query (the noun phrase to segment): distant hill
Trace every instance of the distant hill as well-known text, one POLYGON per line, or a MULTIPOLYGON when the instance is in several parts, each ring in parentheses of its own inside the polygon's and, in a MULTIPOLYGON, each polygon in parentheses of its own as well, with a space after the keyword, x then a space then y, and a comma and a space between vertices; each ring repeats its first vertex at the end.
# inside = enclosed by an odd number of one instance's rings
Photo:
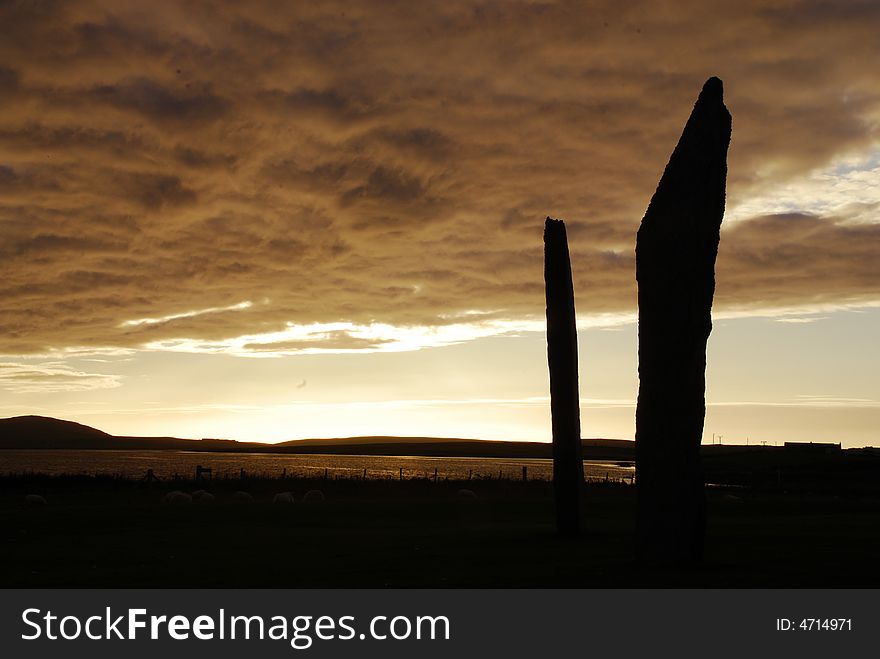
POLYGON ((195 440, 166 437, 127 437, 115 436, 94 428, 73 422, 49 417, 35 416, 20 416, 0 420, 0 449, 127 449, 131 450, 148 449, 196 450, 207 451, 250 450, 266 446, 263 444, 214 439, 195 440))
MULTIPOLYGON (((368 436, 360 437, 293 440, 276 444, 217 439, 184 439, 169 437, 133 437, 115 436, 78 423, 40 416, 22 416, 0 420, 0 449, 160 450, 324 454, 395 455, 453 457, 485 457, 548 458, 553 455, 550 443, 482 440, 457 438, 368 436)), ((585 459, 633 460, 634 455, 634 442, 626 440, 600 439, 587 439, 583 441, 585 459)))
MULTIPOLYGON (((299 453, 432 456, 443 457, 501 457, 524 458, 552 458, 552 447, 550 443, 538 442, 483 440, 456 438, 367 436, 342 438, 294 440, 275 445, 299 453)), ((584 439, 583 443, 585 459, 605 459, 632 460, 634 456, 634 442, 626 440, 598 439, 584 439)))
POLYGON ((45 445, 52 444, 58 441, 83 442, 98 442, 107 441, 113 437, 109 434, 94 428, 70 421, 40 416, 20 416, 0 420, 0 445, 5 447, 8 442, 15 443, 25 440, 30 448, 41 448, 45 445))

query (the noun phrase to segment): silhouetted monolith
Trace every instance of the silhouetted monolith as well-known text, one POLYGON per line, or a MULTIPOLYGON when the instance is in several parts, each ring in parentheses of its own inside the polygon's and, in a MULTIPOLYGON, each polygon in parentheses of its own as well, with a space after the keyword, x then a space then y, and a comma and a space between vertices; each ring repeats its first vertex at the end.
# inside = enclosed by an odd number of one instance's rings
POLYGON ((712 77, 705 84, 650 203, 639 230, 636 245, 639 318, 639 391, 636 417, 637 557, 649 564, 695 564, 702 559, 706 519, 704 486, 699 453, 705 414, 706 343, 711 330, 711 309, 715 285, 714 271, 724 210, 727 168, 726 159, 731 133, 731 117, 723 102, 722 80, 712 77))
POLYGON ((550 383, 554 470, 553 477, 558 531, 565 536, 578 535, 580 528, 580 508, 584 479, 580 430, 577 343, 574 295, 567 237, 564 222, 547 217, 545 224, 544 236, 545 254, 545 279, 548 355, 550 383))

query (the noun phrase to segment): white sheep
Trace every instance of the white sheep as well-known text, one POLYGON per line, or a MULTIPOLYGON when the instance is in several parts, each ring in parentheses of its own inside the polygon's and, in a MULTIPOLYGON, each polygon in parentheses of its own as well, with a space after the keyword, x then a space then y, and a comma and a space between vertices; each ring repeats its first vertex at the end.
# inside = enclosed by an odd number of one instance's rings
POLYGON ((175 490, 166 494, 163 499, 163 503, 171 505, 188 505, 192 503, 192 496, 183 492, 175 490))
POLYGON ((325 501, 325 496, 322 491, 317 489, 313 489, 306 492, 303 498, 303 502, 316 502, 325 501))
POLYGON ((478 495, 472 490, 463 488, 458 490, 456 494, 459 500, 476 500, 478 495))
POLYGON ((35 494, 27 494, 24 499, 27 506, 44 506, 47 504, 47 500, 43 496, 35 494))
POLYGON ((192 493, 192 497, 194 502, 202 504, 207 503, 211 503, 215 501, 215 496, 209 492, 205 490, 197 490, 192 493))
POLYGON ((247 492, 241 491, 236 491, 232 496, 233 500, 237 502, 244 503, 249 503, 254 501, 253 496, 247 492))
POLYGON ((284 504, 292 504, 295 500, 293 494, 290 492, 281 492, 275 494, 273 498, 273 503, 284 504))

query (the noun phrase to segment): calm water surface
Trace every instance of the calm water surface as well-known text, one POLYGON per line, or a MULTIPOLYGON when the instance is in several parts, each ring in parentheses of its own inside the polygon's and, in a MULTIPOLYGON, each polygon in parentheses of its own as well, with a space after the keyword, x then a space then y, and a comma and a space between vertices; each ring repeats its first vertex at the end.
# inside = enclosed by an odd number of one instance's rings
MULTIPOLYGON (((243 467, 250 475, 281 476, 286 468, 288 476, 317 477, 326 469, 331 477, 361 477, 365 468, 368 478, 398 478, 401 467, 405 478, 422 478, 432 476, 436 467, 439 478, 466 479, 471 473, 473 478, 521 478, 523 465, 527 467, 529 479, 550 479, 552 475, 552 459, 415 457, 409 456, 307 455, 251 453, 214 453, 181 451, 67 450, 0 450, 0 474, 30 473, 57 474, 115 474, 135 478, 142 477, 148 468, 161 478, 177 475, 192 477, 198 465, 211 468, 215 477, 237 477, 243 467)), ((614 461, 593 461, 584 461, 585 476, 589 479, 612 479, 629 481, 635 468, 617 465, 614 461)))

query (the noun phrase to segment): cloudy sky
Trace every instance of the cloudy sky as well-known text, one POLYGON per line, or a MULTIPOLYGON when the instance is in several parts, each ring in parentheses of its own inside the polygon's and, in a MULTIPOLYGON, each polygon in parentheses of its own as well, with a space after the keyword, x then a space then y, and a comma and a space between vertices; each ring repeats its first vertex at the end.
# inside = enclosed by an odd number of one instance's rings
POLYGON ((728 441, 840 440, 846 445, 878 445, 880 289, 880 5, 876 1, 600 2, 164 2, 0 1, 0 416, 35 413, 72 419, 118 433, 275 440, 312 436, 405 434, 548 440, 549 416, 543 323, 542 222, 547 214, 567 220, 580 324, 583 435, 632 438, 637 387, 634 258, 635 231, 704 79, 721 76, 733 122, 727 207, 717 267, 716 324, 709 345, 707 443, 715 432, 728 441))

